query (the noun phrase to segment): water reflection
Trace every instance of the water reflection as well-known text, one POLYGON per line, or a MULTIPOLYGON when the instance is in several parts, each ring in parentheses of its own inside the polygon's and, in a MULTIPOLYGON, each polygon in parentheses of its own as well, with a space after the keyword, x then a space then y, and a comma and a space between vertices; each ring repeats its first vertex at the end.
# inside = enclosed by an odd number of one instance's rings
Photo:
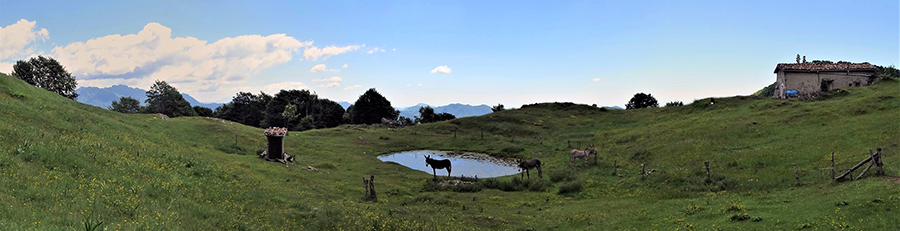
MULTIPOLYGON (((394 162, 410 168, 433 174, 432 167, 426 167, 424 155, 429 155, 435 159, 449 159, 452 164, 451 176, 459 176, 464 175, 468 177, 475 176, 482 178, 494 177, 510 175, 518 173, 518 169, 514 163, 498 159, 484 154, 472 153, 455 153, 443 151, 425 150, 416 150, 383 155, 377 157, 384 162, 394 162)), ((446 169, 437 169, 437 176, 447 176, 446 169)))

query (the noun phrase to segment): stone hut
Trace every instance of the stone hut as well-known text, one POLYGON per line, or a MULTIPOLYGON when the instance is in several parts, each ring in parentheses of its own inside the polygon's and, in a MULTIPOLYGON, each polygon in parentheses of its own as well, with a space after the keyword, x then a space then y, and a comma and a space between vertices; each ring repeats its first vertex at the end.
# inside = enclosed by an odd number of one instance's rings
POLYGON ((860 63, 840 62, 834 63, 830 61, 819 61, 817 60, 810 63, 778 63, 774 71, 777 76, 776 83, 776 90, 773 97, 782 99, 789 97, 811 97, 823 92, 847 87, 866 86, 875 81, 876 66, 866 62, 860 63))

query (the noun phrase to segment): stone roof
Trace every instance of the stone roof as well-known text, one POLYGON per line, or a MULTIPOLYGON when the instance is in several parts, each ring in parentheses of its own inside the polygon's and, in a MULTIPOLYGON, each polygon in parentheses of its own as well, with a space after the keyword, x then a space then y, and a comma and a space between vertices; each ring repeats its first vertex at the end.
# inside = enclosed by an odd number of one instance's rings
POLYGON ((876 66, 866 62, 860 63, 838 62, 839 63, 823 62, 814 62, 810 63, 778 63, 773 73, 778 73, 780 70, 796 72, 809 72, 832 71, 875 71, 877 70, 876 66))

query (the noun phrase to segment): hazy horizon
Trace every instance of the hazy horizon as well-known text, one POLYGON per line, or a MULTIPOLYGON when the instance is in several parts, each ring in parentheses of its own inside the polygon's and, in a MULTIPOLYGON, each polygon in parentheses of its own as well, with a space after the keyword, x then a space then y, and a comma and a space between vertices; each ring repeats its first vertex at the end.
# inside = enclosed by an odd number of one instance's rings
POLYGON ((878 1, 859 3, 808 1, 722 2, 692 1, 611 2, 597 1, 559 2, 285 2, 270 1, 240 2, 83 2, 5 1, 0 4, 0 72, 9 73, 15 61, 42 54, 59 60, 76 78, 79 86, 107 87, 119 84, 146 90, 156 80, 163 80, 204 103, 226 103, 239 91, 274 94, 281 89, 307 89, 331 100, 353 102, 367 89, 375 88, 398 108, 423 103, 434 105, 462 104, 519 106, 539 102, 569 102, 607 106, 623 105, 637 92, 651 93, 662 104, 671 101, 691 102, 701 98, 749 95, 775 81, 775 64, 793 62, 797 54, 812 60, 864 62, 885 66, 900 64, 898 1, 878 1))

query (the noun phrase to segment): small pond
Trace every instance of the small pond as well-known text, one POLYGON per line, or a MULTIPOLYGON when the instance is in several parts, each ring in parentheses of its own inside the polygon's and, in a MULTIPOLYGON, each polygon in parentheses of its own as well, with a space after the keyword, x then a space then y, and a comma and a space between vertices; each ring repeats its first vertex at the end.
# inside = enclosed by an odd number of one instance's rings
MULTIPOLYGON (((458 176, 464 175, 468 177, 477 176, 480 178, 485 178, 503 176, 519 173, 519 169, 512 161, 506 161, 489 156, 485 154, 473 153, 467 153, 426 150, 416 150, 383 155, 376 157, 384 162, 394 162, 410 168, 433 174, 431 166, 426 167, 425 159, 424 155, 429 155, 434 159, 449 159, 452 164, 451 176, 458 176)), ((446 169, 437 169, 437 176, 447 176, 446 169)))

